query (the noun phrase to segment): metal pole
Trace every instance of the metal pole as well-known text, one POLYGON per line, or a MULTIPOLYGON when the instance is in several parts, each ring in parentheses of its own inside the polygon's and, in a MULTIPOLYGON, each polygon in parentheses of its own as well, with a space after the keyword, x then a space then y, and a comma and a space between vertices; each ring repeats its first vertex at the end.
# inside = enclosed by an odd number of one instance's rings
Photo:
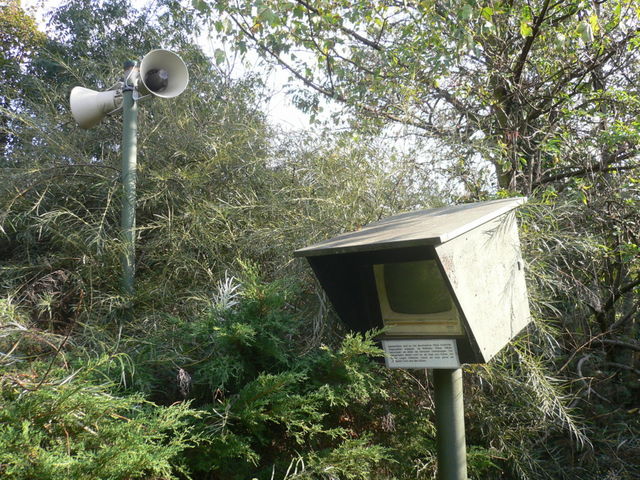
POLYGON ((133 98, 132 78, 136 72, 132 71, 135 67, 132 62, 126 62, 125 67, 125 85, 123 89, 123 120, 121 177, 123 188, 123 195, 121 217, 121 227, 124 244, 124 250, 121 261, 122 265, 122 288, 124 296, 130 296, 134 294, 135 256, 135 232, 136 220, 135 216, 136 198, 137 133, 137 104, 133 98))
POLYGON ((467 480, 466 447, 464 421, 464 412, 462 378, 462 369, 433 369, 433 376, 435 396, 438 475, 438 480, 467 480))

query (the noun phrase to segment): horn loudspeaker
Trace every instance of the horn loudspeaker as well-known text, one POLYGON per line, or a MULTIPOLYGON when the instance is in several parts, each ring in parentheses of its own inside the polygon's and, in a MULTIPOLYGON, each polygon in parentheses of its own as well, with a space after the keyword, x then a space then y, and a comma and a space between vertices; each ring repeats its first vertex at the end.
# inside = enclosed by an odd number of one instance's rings
POLYGON ((138 92, 144 95, 151 94, 163 98, 172 98, 177 96, 183 92, 189 81, 189 75, 185 64, 181 57, 175 53, 167 50, 159 49, 151 51, 144 56, 141 62, 139 75, 138 92))
POLYGON ((84 129, 88 129, 96 125, 109 113, 119 108, 122 102, 122 98, 120 92, 112 90, 101 92, 78 86, 72 89, 70 95, 70 106, 72 115, 77 124, 84 129))

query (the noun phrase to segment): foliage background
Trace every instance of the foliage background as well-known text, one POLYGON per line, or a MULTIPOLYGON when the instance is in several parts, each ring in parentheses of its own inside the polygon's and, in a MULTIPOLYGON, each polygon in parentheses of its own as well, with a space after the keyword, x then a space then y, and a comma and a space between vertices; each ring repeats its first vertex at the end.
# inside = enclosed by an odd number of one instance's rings
POLYGON ((9 478, 393 479, 435 478, 433 406, 428 372, 386 371, 371 335, 364 338, 346 333, 305 266, 290 259, 293 249, 401 211, 524 193, 531 198, 519 214, 534 324, 491 364, 465 367, 466 420, 470 478, 632 479, 640 473, 638 204, 637 151, 637 2, 529 2, 448 2, 449 13, 443 16, 436 2, 422 2, 402 8, 384 3, 197 2, 193 8, 163 0, 136 12, 124 0, 72 0, 51 11, 46 36, 14 1, 1 3, 0 194, 0 418, 0 473, 9 478), (192 87, 174 100, 149 102, 140 109, 136 297, 124 298, 119 291, 121 241, 118 237, 120 129, 117 115, 86 132, 75 128, 67 108, 68 92, 77 84, 104 90, 121 75, 119 65, 159 46, 179 52, 189 66, 192 87), (309 132, 280 132, 263 115, 265 88, 258 73, 238 76, 227 70, 220 54, 212 62, 192 41, 200 28, 212 28, 229 37, 240 51, 256 47, 271 56, 309 49, 294 66, 308 88, 296 87, 301 108, 316 109, 314 89, 344 103, 342 128, 318 124, 309 132), (410 147, 393 148, 398 133, 415 136, 410 147))

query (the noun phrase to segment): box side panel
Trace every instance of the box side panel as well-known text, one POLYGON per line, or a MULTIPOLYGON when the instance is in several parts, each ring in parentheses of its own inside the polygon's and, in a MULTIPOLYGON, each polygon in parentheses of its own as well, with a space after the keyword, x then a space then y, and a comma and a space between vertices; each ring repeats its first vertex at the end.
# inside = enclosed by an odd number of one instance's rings
POLYGON ((510 212, 454 239, 436 247, 436 252, 470 328, 484 361, 488 361, 496 354, 530 322, 530 315, 524 275, 524 265, 522 260, 516 221, 514 212, 510 212))

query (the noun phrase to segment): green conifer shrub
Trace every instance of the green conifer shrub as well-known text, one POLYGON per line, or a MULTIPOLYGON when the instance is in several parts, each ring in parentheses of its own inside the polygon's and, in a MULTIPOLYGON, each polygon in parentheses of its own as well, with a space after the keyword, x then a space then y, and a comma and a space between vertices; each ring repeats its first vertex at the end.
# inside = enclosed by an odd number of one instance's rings
POLYGON ((94 358, 83 356, 80 348, 73 346, 66 336, 54 334, 32 327, 8 301, 1 300, 0 308, 0 396, 0 477, 14 480, 122 479, 149 478, 179 479, 188 472, 182 451, 200 442, 191 425, 200 414, 189 407, 189 402, 180 402, 161 408, 148 401, 139 393, 122 394, 102 373, 108 365, 117 361, 117 355, 94 358))

